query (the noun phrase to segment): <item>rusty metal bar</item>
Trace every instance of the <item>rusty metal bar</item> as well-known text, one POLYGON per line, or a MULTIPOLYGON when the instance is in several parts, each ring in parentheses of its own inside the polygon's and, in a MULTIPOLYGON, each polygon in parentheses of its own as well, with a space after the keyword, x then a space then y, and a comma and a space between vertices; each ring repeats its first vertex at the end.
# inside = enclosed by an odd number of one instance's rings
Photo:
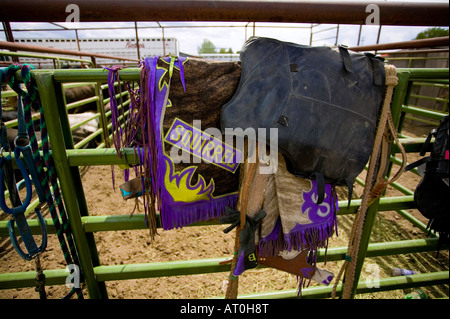
MULTIPOLYGON (((131 0, 127 1, 117 0, 79 0, 75 3, 79 6, 81 21, 187 21, 236 21, 318 23, 341 24, 364 24, 368 14, 365 10, 371 1, 354 1, 350 2, 338 1, 248 1, 238 0, 234 1, 226 0, 219 1, 203 0, 192 1, 172 0, 131 0)), ((380 12, 380 25, 435 26, 448 26, 449 16, 448 3, 432 3, 424 1, 420 3, 402 2, 377 2, 380 12)), ((65 21, 67 17, 66 9, 67 1, 59 0, 46 0, 44 11, 40 1, 30 0, 3 0, 0 15, 0 20, 12 22, 58 22, 65 21)))
POLYGON ((164 27, 158 22, 160 21, 156 21, 156 22, 161 29, 162 31, 162 36, 163 52, 164 57, 166 54, 165 36, 164 31, 164 27))
POLYGON ((360 44, 362 29, 362 25, 363 27, 362 23, 359 28, 358 39, 357 46, 361 45, 360 44))
MULTIPOLYGON (((377 37, 376 44, 378 45, 380 40, 382 25, 379 25, 377 37)), ((376 49, 375 54, 377 54, 377 50, 376 49)))
MULTIPOLYGON (((13 34, 11 29, 10 24, 9 22, 2 22, 3 27, 7 42, 14 42, 14 39, 13 34)), ((12 61, 18 63, 19 63, 19 57, 17 56, 12 56, 12 61)))
POLYGON ((88 52, 67 50, 54 48, 49 48, 40 46, 23 44, 19 43, 3 41, 0 41, 0 49, 14 50, 23 51, 44 53, 61 54, 65 55, 80 56, 87 56, 93 58, 100 58, 111 59, 133 61, 138 62, 140 60, 102 54, 97 54, 88 52))
POLYGON ((443 46, 449 46, 449 37, 435 37, 437 38, 424 39, 407 41, 399 42, 395 42, 383 44, 378 44, 361 46, 351 47, 350 50, 357 51, 367 51, 382 50, 401 49, 424 48, 436 47, 443 46))
POLYGON ((415 53, 413 54, 424 53, 447 53, 449 52, 449 48, 446 48, 442 49, 436 49, 410 50, 393 51, 379 52, 379 54, 388 54, 390 55, 395 54, 393 55, 400 54, 408 54, 415 53))
MULTIPOLYGON (((79 38, 78 31, 79 30, 75 29, 75 33, 77 45, 78 51, 81 51, 80 43, 79 38)), ((80 58, 81 60, 81 55, 80 58)))
POLYGON ((135 27, 136 41, 137 55, 139 61, 141 57, 140 52, 140 48, 138 32, 137 22, 135 20, 134 25, 135 27))

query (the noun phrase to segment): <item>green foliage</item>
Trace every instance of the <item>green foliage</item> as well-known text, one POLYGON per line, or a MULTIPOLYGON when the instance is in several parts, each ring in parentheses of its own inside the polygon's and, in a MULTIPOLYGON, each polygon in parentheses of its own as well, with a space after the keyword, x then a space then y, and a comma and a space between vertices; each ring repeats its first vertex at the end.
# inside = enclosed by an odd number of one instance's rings
POLYGON ((205 38, 201 46, 199 47, 198 48, 198 53, 200 54, 217 53, 215 45, 209 40, 205 38))
POLYGON ((231 48, 228 49, 228 50, 225 48, 221 48, 219 52, 219 53, 224 54, 232 54, 233 52, 231 48))
POLYGON ((420 32, 416 37, 416 39, 423 39, 439 37, 449 36, 449 30, 448 28, 434 27, 433 28, 429 28, 424 31, 420 32))
POLYGON ((213 53, 227 54, 225 53, 232 54, 233 52, 231 48, 230 48, 227 50, 226 48, 222 48, 218 49, 210 40, 206 39, 205 38, 201 46, 199 47, 198 48, 198 54, 215 54, 213 53))

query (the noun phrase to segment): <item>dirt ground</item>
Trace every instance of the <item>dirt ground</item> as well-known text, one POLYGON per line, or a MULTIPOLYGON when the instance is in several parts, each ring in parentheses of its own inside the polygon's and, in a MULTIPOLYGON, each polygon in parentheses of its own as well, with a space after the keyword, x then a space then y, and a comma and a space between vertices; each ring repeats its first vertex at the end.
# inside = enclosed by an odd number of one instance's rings
MULTIPOLYGON (((216 226, 190 227, 167 231, 159 230, 159 235, 154 243, 150 242, 148 230, 98 232, 94 235, 102 265, 111 265, 197 259, 219 257, 233 257, 234 231, 227 234, 223 234, 224 225, 216 226)), ((106 282, 109 298, 120 299, 195 298, 225 297, 224 284, 228 277, 228 272, 211 274, 154 278, 106 282)), ((110 166, 97 166, 88 168, 83 174, 83 186, 87 201, 90 215, 110 215, 129 214, 135 205, 132 201, 123 201, 119 191, 113 192, 110 166)), ((393 257, 368 258, 365 263, 361 279, 372 278, 374 265, 379 268, 381 278, 392 276, 389 271, 394 267, 414 270, 420 273, 435 271, 448 271, 449 257, 447 251, 441 251, 437 259, 436 252, 398 255, 393 257)), ((296 276, 269 268, 245 271, 239 278, 239 295, 298 288, 298 284, 296 276)), ((371 237, 371 242, 386 242, 407 239, 427 238, 427 234, 403 218, 397 212, 380 212, 377 217, 371 237)), ((0 238, 0 273, 8 273, 26 271, 35 271, 34 262, 28 262, 20 258, 11 246, 9 238, 0 238)), ((56 235, 49 235, 48 249, 42 254, 42 265, 44 269, 56 269, 66 267, 56 235)), ((352 226, 353 216, 338 216, 338 235, 330 238, 329 247, 347 247, 348 234, 352 226)), ((39 297, 32 287, 21 289, 0 290, 0 299, 35 299, 39 297)), ((380 299, 401 299, 414 289, 407 289, 370 294, 358 295, 357 298, 380 299)), ((440 286, 422 287, 429 291, 431 298, 449 298, 449 285, 440 286)), ((62 286, 46 286, 48 298, 53 299, 62 298, 68 291, 68 287, 62 286)), ((404 173, 399 182, 413 190, 421 178, 411 173, 404 173)), ((410 136, 425 137, 429 131, 429 127, 415 126, 413 133, 407 126, 404 131, 410 136)), ((319 267, 333 272, 337 275, 342 262, 329 262, 325 264, 319 263, 319 267)), ((115 166, 116 186, 123 180, 119 168, 115 166)), ((427 220, 416 210, 408 211, 426 224, 427 220)), ((393 196, 401 194, 390 186, 387 196, 393 196)), ((419 157, 410 153, 408 163, 419 157)), ((362 188, 357 186, 355 191, 360 197, 362 188)), ((3 212, 0 219, 4 220, 8 218, 3 212)), ((87 289, 83 289, 84 295, 88 298, 87 289)), ((45 217, 49 218, 48 211, 45 217)))

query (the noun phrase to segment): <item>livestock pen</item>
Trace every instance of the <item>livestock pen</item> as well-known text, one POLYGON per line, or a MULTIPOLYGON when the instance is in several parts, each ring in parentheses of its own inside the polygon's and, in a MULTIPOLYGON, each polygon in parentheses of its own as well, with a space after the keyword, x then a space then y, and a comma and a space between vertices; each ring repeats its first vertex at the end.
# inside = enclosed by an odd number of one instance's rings
MULTIPOLYGON (((131 217, 124 215, 89 216, 82 188, 82 182, 78 167, 82 166, 135 164, 135 152, 131 149, 123 149, 120 160, 114 149, 74 149, 60 84, 66 82, 89 81, 105 81, 107 73, 103 68, 92 70, 70 70, 34 71, 33 75, 38 85, 52 143, 52 151, 68 216, 79 254, 86 286, 92 298, 106 298, 107 294, 104 283, 108 281, 152 277, 186 275, 229 271, 230 264, 221 264, 224 258, 212 258, 173 262, 115 265, 99 265, 99 258, 92 234, 99 231, 146 229, 143 214, 136 214, 131 217)), ((437 250, 438 238, 434 237, 423 239, 375 243, 368 243, 377 212, 396 210, 407 216, 406 210, 414 209, 412 190, 407 190, 396 184, 405 194, 401 196, 383 197, 371 207, 364 226, 363 241, 360 247, 360 256, 372 257, 431 251, 437 250)), ((414 82, 441 82, 448 79, 448 69, 398 69, 399 83, 395 90, 392 106, 394 120, 398 127, 404 114, 411 109, 408 105, 409 93, 414 82)), ((371 288, 363 282, 359 282, 354 289, 355 293, 360 293, 444 284, 448 284, 448 271, 438 272, 388 278, 380 278, 380 288, 371 288)), ((0 275, 1 289, 35 286, 35 271, 21 273, 5 273, 0 275)), ((46 285, 58 285, 65 284, 69 269, 45 269, 46 285)), ((303 297, 330 297, 331 287, 314 287, 303 290, 303 297)), ((418 152, 425 139, 403 138, 400 140, 408 152, 418 152)), ((328 248, 327 262, 345 259, 346 247, 328 248)), ((348 210, 345 201, 339 201, 339 214, 354 214, 360 204, 360 200, 353 200, 348 210)), ((275 297, 280 298, 295 297, 297 292, 288 291, 251 295, 246 297, 275 297)), ((124 81, 138 80, 139 69, 123 69, 120 78, 124 81)), ((29 224, 34 234, 39 234, 40 230, 37 220, 30 220, 29 224)), ((440 113, 422 110, 421 114, 427 114, 436 120, 444 116, 440 113)), ((0 227, 2 236, 8 236, 6 222, 2 220, 0 227)), ((54 233, 53 220, 46 219, 50 234, 54 233)), ((398 150, 394 147, 391 161, 396 162, 394 154, 398 150)), ((320 251, 319 261, 323 261, 324 251, 320 251)), ((361 258, 359 265, 360 272, 365 258, 361 258)), ((425 225, 415 221, 425 230, 425 225)), ((440 246, 441 251, 446 246, 440 246)))
MULTIPOLYGON (((105 147, 107 142, 97 149, 78 149, 73 140, 64 99, 64 87, 69 83, 96 83, 98 87, 107 81, 108 72, 104 69, 85 69, 81 70, 35 70, 30 73, 37 84, 51 142, 51 149, 67 213, 68 220, 78 254, 85 287, 90 298, 108 298, 107 282, 158 277, 166 277, 229 272, 231 265, 223 262, 230 258, 211 256, 207 258, 158 262, 106 264, 100 263, 101 257, 94 236, 100 232, 146 229, 144 214, 132 215, 111 213, 96 215, 89 211, 80 167, 88 166, 135 165, 136 161, 135 150, 126 148, 121 150, 121 157, 117 157, 116 149, 105 147)), ((387 257, 438 251, 448 256, 448 246, 442 244, 438 247, 438 235, 417 239, 385 241, 378 242, 371 238, 379 212, 396 211, 426 234, 426 226, 409 212, 416 209, 413 198, 414 190, 395 182, 394 187, 401 195, 385 195, 370 206, 364 225, 362 238, 359 249, 355 282, 351 288, 353 297, 372 293, 418 287, 441 286, 448 293, 449 272, 448 265, 441 270, 404 276, 378 278, 378 285, 374 285, 372 279, 360 280, 365 260, 370 258, 387 257)), ((446 115, 446 111, 438 111, 419 108, 410 104, 413 87, 418 85, 437 86, 448 89, 449 69, 397 68, 399 82, 395 88, 391 106, 394 124, 401 135, 405 119, 410 114, 438 121, 446 115)), ((0 289, 12 289, 36 286, 36 271, 22 271, 0 273, 0 289)), ((68 268, 44 269, 46 285, 64 285, 71 274, 68 268)), ((239 298, 297 298, 297 289, 282 289, 278 291, 267 291, 240 295, 239 298)), ((313 286, 302 290, 302 298, 329 298, 332 293, 332 286, 313 286)), ((418 153, 425 139, 402 135, 400 141, 409 154, 418 153)), ((329 247, 326 253, 326 262, 345 261, 347 246, 329 247)), ((346 199, 339 201, 339 216, 355 215, 362 201, 354 198, 348 208, 346 199)), ((136 68, 121 69, 121 81, 139 81, 140 69, 136 68)), ((388 159, 394 166, 400 162, 395 155, 400 151, 394 143, 388 159)), ((39 235, 41 227, 36 219, 29 219, 28 223, 33 234, 39 235)), ((49 234, 57 233, 53 219, 45 218, 49 234)), ((7 221, 0 221, 0 237, 8 237, 7 221)), ((201 227, 220 224, 216 219, 191 225, 201 227)), ((325 251, 319 250, 318 263, 325 262, 325 251)), ((105 122, 97 133, 102 135, 106 126, 105 122)), ((363 185, 365 181, 362 177, 357 183, 363 185)), ((339 294, 343 287, 340 283, 337 290, 339 294)), ((22 78, 17 73, 16 77, 19 82, 22 78)), ((321 17, 329 22, 333 19, 321 17)), ((448 93, 446 99, 448 105, 448 93)))

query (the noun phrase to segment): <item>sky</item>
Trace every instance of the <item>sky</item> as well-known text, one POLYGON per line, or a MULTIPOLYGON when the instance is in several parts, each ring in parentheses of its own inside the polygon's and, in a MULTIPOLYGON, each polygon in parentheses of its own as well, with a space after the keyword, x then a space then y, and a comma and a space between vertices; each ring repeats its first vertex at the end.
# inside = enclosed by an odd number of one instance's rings
MULTIPOLYGON (((216 48, 231 48, 233 52, 239 51, 247 38, 253 35, 253 23, 248 24, 243 22, 159 22, 164 28, 164 36, 178 38, 180 52, 196 55, 204 39, 212 41, 216 48)), ((288 41, 303 44, 310 44, 311 24, 255 23, 255 35, 260 36, 276 38, 283 41, 288 41)), ((74 30, 58 31, 59 27, 49 23, 11 23, 12 29, 22 29, 28 31, 14 31, 14 38, 22 37, 75 38, 74 30), (32 31, 40 28, 56 30, 54 31, 32 31)), ((413 40, 418 33, 429 27, 382 26, 379 43, 384 43, 413 40)), ((134 22, 116 22, 113 27, 127 27, 131 29, 78 30, 79 38, 100 37, 135 37, 134 22)), ((323 24, 314 28, 313 45, 335 44, 337 31, 336 25, 327 25, 323 24), (315 33, 325 29, 331 30, 315 33)), ((340 25, 337 43, 355 47, 358 43, 359 25, 340 25)), ((360 45, 366 45, 376 43, 379 26, 362 25, 360 45)), ((156 22, 138 22, 138 27, 151 27, 139 30, 139 37, 162 37, 162 31, 156 22)), ((111 23, 99 23, 83 22, 83 15, 80 11, 80 23, 57 23, 67 27, 97 28, 110 27, 111 23)), ((383 1, 424 2, 424 0, 385 0, 383 1)), ((426 2, 448 2, 448 0, 435 0, 426 2)), ((0 32, 0 40, 5 40, 5 34, 0 32)), ((351 0, 338 0, 342 1, 353 1, 351 0)))

